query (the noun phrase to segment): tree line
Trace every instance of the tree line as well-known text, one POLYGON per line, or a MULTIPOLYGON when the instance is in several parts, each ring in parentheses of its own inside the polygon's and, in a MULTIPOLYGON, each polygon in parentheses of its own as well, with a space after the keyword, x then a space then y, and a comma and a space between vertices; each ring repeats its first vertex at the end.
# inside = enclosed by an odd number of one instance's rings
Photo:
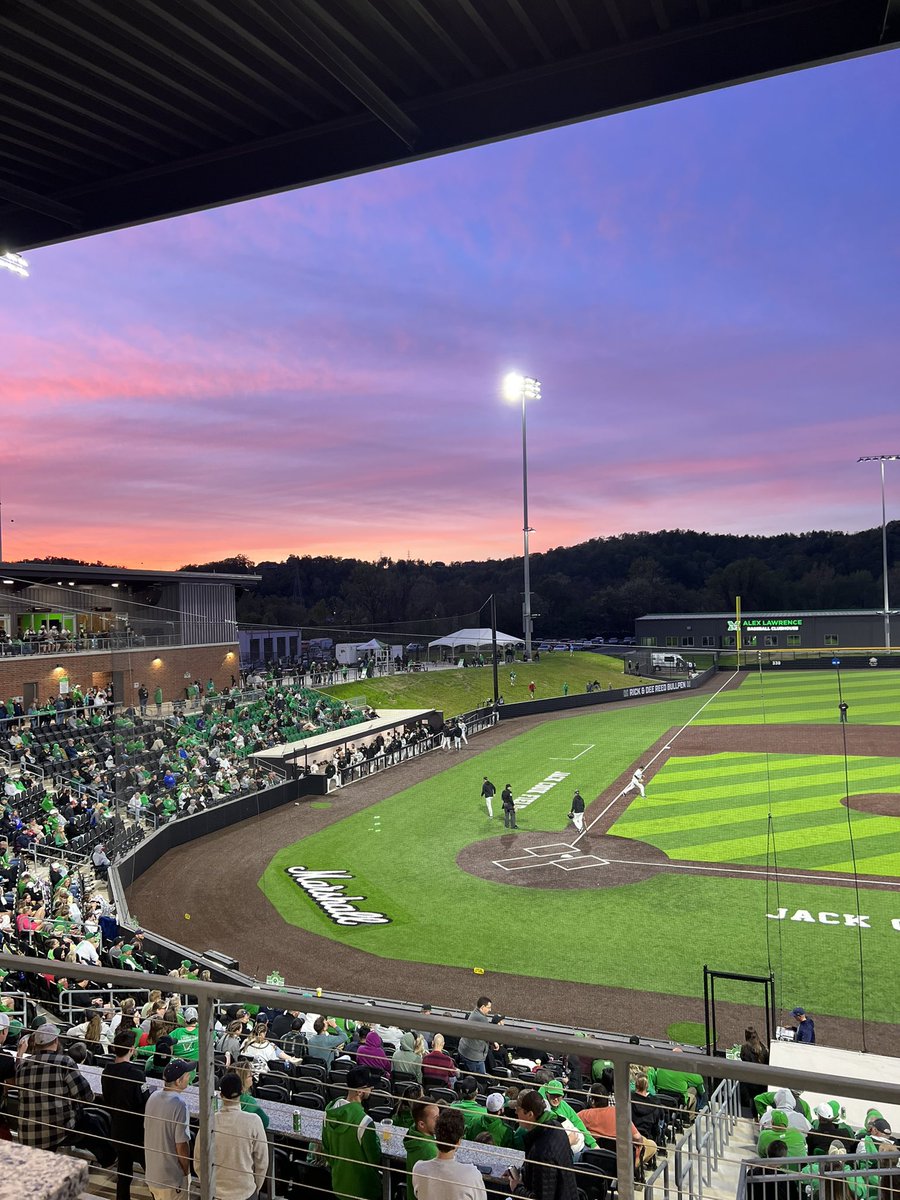
MULTIPOLYGON (((856 533, 824 531, 766 536, 699 533, 687 530, 627 533, 533 554, 530 560, 535 637, 586 637, 633 633, 634 618, 648 613, 732 611, 738 594, 745 610, 881 608, 883 587, 881 527, 856 533)), ((240 594, 237 616, 242 623, 270 626, 301 626, 313 635, 331 631, 339 642, 367 630, 398 641, 416 641, 446 633, 461 625, 489 625, 488 598, 495 596, 498 628, 515 634, 522 629, 522 558, 452 563, 381 558, 375 562, 350 558, 290 555, 283 562, 254 562, 242 555, 214 562, 187 566, 180 569, 260 574, 261 582, 240 594)), ((894 563, 900 539, 900 522, 888 526, 888 562, 894 563)), ((890 572, 891 594, 900 600, 900 567, 890 572)))

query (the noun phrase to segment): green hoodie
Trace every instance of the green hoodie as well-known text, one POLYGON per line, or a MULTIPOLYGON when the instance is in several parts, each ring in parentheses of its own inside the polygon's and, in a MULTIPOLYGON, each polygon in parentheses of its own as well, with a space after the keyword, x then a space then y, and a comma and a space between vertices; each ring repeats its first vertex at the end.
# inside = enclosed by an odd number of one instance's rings
POLYGON ((331 1159, 332 1187, 335 1196, 361 1200, 381 1200, 382 1194, 381 1174, 378 1169, 381 1159, 381 1149, 373 1121, 366 1113, 361 1103, 340 1097, 326 1107, 322 1136, 323 1154, 331 1159))
POLYGON ((465 1122, 465 1130, 464 1134, 465 1138, 470 1139, 474 1136, 470 1131, 477 1120, 487 1115, 487 1111, 485 1107, 479 1104, 474 1100, 467 1100, 465 1099, 456 1101, 451 1104, 452 1108, 459 1109, 463 1114, 465 1122))
POLYGON ((769 1145, 776 1141, 782 1141, 787 1145, 788 1157, 799 1157, 806 1156, 808 1152, 805 1137, 800 1130, 789 1127, 772 1127, 765 1129, 760 1133, 757 1146, 758 1157, 766 1157, 769 1145))
POLYGON ((483 1133, 489 1134, 493 1145, 506 1148, 512 1148, 516 1142, 516 1123, 498 1114, 488 1113, 472 1122, 468 1135, 474 1141, 483 1133))
POLYGON ((414 1053, 415 1036, 411 1033, 404 1033, 400 1042, 400 1048, 393 1053, 391 1061, 393 1071, 400 1071, 414 1075, 418 1082, 422 1083, 422 1060, 419 1054, 414 1053))

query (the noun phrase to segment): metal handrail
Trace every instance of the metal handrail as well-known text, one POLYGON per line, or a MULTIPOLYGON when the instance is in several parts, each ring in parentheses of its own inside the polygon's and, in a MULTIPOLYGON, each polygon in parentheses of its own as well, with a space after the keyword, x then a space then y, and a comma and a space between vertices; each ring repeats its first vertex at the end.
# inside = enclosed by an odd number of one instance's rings
MULTIPOLYGON (((709 1075, 713 1067, 716 1079, 742 1080, 765 1090, 772 1076, 769 1066, 727 1059, 711 1058, 699 1052, 676 1052, 598 1039, 591 1049, 613 1064, 616 1117, 617 1164, 620 1195, 629 1196, 633 1193, 633 1159, 631 1133, 630 1065, 639 1057, 641 1064, 709 1075)), ((199 1047, 200 1155, 205 1168, 201 1184, 201 1200, 211 1200, 212 1141, 209 1123, 214 1111, 213 1032, 215 1003, 271 1004, 279 1009, 308 1009, 308 997, 298 988, 259 986, 254 987, 190 980, 190 992, 198 998, 200 1043, 199 1047)), ((822 1091, 889 1104, 900 1104, 900 1086, 876 1080, 856 1079, 785 1068, 779 1070, 779 1079, 784 1087, 822 1091)), ((78 974, 84 978, 127 988, 171 989, 171 977, 79 965, 78 974)), ((523 1029, 517 1032, 517 1043, 576 1057, 584 1052, 585 1043, 573 1030, 565 1034, 523 1029)), ((69 973, 72 964, 0 954, 0 967, 58 977, 69 973)), ((364 1004, 328 999, 329 1014, 363 1021, 371 1018, 372 1008, 364 1004)), ((434 1016, 429 1021, 430 1030, 461 1038, 471 1033, 471 1025, 465 1020, 434 1016)), ((409 1013, 387 1007, 379 1014, 388 1022, 402 1026, 409 1013)))
MULTIPOLYGON (((804 1167, 814 1166, 818 1168, 815 1178, 819 1180, 827 1179, 839 1181, 851 1176, 864 1178, 868 1183, 886 1178, 900 1178, 900 1161, 897 1150, 831 1155, 810 1155, 773 1159, 754 1157, 742 1161, 736 1193, 736 1200, 746 1200, 748 1189, 748 1175, 753 1168, 765 1168, 767 1178, 776 1188, 780 1181, 787 1180, 810 1181, 811 1175, 801 1173, 804 1167)), ((762 1175, 754 1175, 753 1179, 759 1179, 762 1175)))

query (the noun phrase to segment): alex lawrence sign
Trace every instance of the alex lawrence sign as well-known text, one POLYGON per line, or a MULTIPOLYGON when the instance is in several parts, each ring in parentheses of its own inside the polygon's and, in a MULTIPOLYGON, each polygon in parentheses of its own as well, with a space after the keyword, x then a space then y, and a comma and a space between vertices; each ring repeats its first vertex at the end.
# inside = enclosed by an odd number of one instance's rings
MULTIPOLYGON (((744 631, 797 631, 803 626, 803 618, 782 617, 780 618, 750 618, 742 619, 741 624, 744 631)), ((738 623, 736 619, 728 619, 727 628, 729 632, 736 632, 738 623)))
POLYGON ((382 913, 359 910, 355 904, 365 902, 365 896, 345 895, 347 885, 353 883, 353 876, 345 870, 310 870, 303 866, 286 868, 287 873, 332 922, 340 926, 357 926, 389 924, 391 919, 382 913))

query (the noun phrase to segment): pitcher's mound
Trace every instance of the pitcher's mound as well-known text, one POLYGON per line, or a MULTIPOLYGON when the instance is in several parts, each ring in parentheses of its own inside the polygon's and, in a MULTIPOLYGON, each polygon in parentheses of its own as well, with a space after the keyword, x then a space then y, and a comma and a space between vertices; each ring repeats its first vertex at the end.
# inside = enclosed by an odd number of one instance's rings
POLYGON ((887 816, 900 817, 900 794, 894 793, 873 793, 853 795, 842 799, 842 803, 853 810, 881 816, 887 816))

